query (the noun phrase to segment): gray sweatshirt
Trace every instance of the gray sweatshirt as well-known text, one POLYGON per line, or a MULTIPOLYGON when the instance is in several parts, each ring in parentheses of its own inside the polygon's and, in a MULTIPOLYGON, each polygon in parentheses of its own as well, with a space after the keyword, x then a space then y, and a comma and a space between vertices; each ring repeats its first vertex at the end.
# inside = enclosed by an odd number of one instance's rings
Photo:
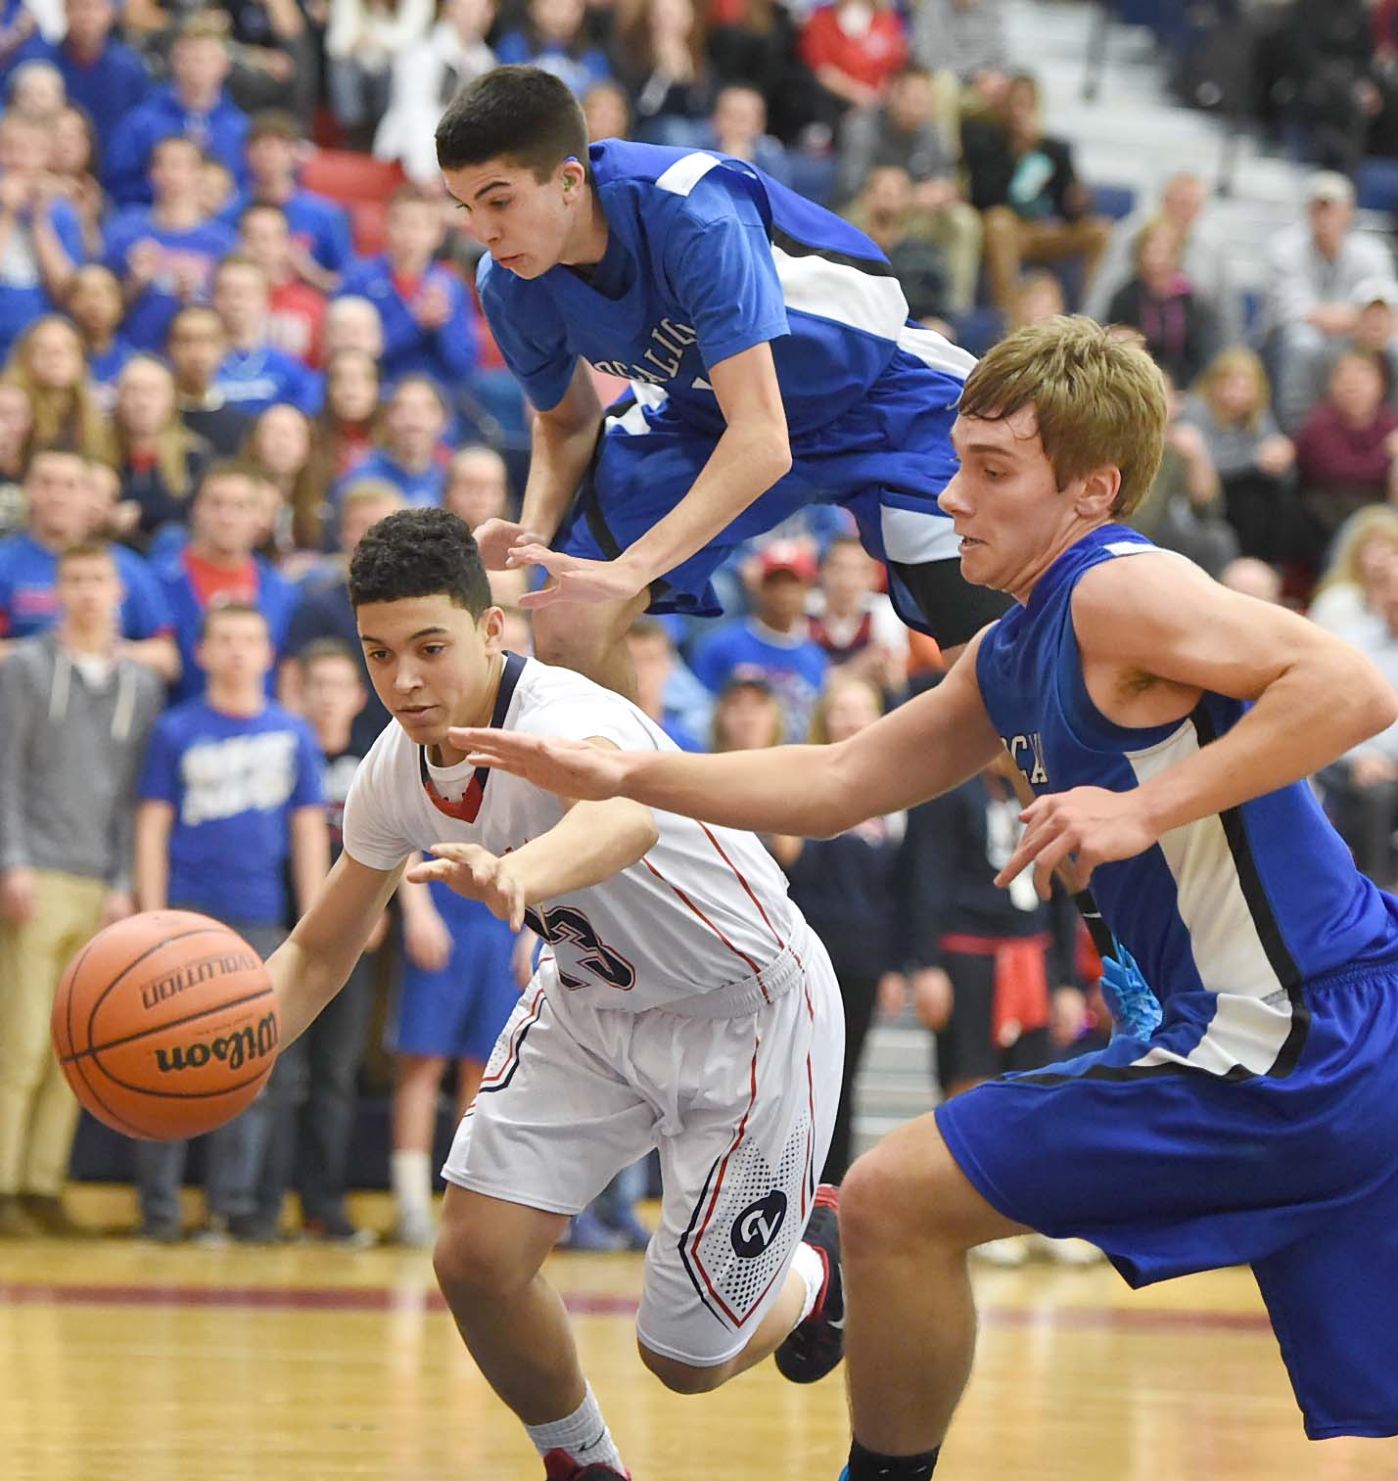
POLYGON ((101 683, 92 685, 77 662, 60 646, 55 631, 18 643, 0 669, 0 868, 28 867, 105 880, 112 889, 130 889, 135 782, 151 726, 165 703, 164 684, 150 668, 119 658, 101 683))

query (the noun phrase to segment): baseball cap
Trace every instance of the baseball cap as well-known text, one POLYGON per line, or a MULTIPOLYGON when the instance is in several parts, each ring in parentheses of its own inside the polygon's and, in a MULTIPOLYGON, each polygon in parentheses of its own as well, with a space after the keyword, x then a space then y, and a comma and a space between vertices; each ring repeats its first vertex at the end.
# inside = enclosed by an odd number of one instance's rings
POLYGON ((1351 295, 1351 304, 1361 308, 1377 302, 1381 302, 1392 308, 1398 308, 1398 280, 1377 276, 1364 279, 1356 286, 1351 295))
POLYGON ((1317 171, 1310 175, 1306 184, 1306 198, 1308 202, 1353 202, 1355 198, 1354 186, 1346 176, 1336 171, 1317 171))
POLYGON ((816 582, 818 573, 814 557, 805 544, 794 540, 779 540, 771 543, 761 552, 759 567, 759 579, 763 580, 778 572, 789 572, 808 584, 816 582))

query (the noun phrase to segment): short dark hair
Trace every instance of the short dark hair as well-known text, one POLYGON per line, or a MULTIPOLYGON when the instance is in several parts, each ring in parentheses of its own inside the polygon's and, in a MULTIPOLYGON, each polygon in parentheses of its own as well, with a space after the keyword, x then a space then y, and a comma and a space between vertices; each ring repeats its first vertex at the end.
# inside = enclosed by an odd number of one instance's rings
POLYGON ((202 613, 199 629, 199 640, 204 642, 216 620, 226 616, 252 616, 259 620, 270 635, 270 627, 265 613, 258 606, 247 602, 217 600, 202 613))
POLYGON ((449 171, 503 157, 521 163, 543 181, 565 158, 576 157, 586 168, 588 136, 582 109, 567 85, 550 73, 529 65, 505 65, 486 73, 465 86, 450 103, 438 124, 435 137, 439 167, 449 171))
POLYGON ((303 142, 306 133, 296 116, 287 110, 271 108, 258 111, 251 116, 248 138, 248 143, 263 137, 273 137, 292 142, 303 142))
POLYGON ((196 500, 211 484, 228 479, 239 478, 252 482, 256 482, 264 477, 262 471, 254 464, 246 460, 230 458, 222 458, 211 462, 204 470, 193 491, 193 495, 196 500))
POLYGON ((494 604, 487 576, 474 539, 467 525, 457 516, 442 508, 412 508, 396 512, 373 524, 358 545, 350 561, 349 587, 352 606, 443 594, 477 619, 494 604))

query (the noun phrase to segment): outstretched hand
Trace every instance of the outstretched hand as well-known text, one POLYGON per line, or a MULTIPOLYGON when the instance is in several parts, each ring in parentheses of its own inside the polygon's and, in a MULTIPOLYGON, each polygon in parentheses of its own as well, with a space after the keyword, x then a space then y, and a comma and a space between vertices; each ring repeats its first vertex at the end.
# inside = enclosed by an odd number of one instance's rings
POLYGON ((517 931, 523 927, 527 903, 523 883, 511 870, 508 858, 502 858, 477 845, 448 843, 437 843, 430 850, 434 858, 410 867, 406 877, 416 883, 441 882, 465 898, 479 901, 517 931))
POLYGON ((482 563, 487 571, 503 571, 512 568, 509 558, 515 546, 541 543, 541 536, 523 525, 506 519, 492 518, 480 522, 473 532, 482 563))
POLYGON ((546 738, 504 729, 452 727, 447 733, 450 745, 465 752, 471 765, 507 771, 554 795, 580 801, 606 800, 621 795, 626 763, 624 754, 608 746, 604 748, 579 741, 546 738))
POLYGON ((598 561, 551 550, 542 543, 523 540, 512 546, 507 558, 507 568, 515 569, 530 565, 541 566, 551 578, 544 587, 521 596, 519 605, 523 608, 541 608, 561 602, 596 603, 630 601, 648 586, 623 559, 598 561))
POLYGON ((995 878, 996 885, 1004 888, 1032 863, 1035 887, 1040 899, 1050 899, 1053 872, 1060 864, 1073 863, 1078 888, 1085 888, 1097 864, 1133 857, 1155 844, 1156 836, 1139 814, 1139 805, 1132 792, 1122 793, 1085 785, 1063 793, 1041 796, 1019 814, 1026 828, 1017 849, 995 878))

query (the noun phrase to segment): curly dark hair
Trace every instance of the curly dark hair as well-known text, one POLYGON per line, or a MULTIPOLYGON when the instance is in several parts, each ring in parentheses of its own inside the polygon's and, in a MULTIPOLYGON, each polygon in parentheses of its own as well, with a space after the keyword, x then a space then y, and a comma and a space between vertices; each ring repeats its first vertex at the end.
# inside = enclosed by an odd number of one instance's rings
POLYGON ((489 583, 475 541, 467 525, 454 514, 439 508, 414 508, 397 511, 372 525, 356 548, 350 562, 349 587, 352 606, 442 594, 477 619, 493 604, 489 583))
POLYGON ((588 133, 580 106, 565 83, 539 68, 523 65, 506 65, 491 70, 466 85, 449 104, 437 127, 435 137, 439 167, 449 171, 505 158, 525 166, 542 182, 570 155, 588 166, 588 133))

